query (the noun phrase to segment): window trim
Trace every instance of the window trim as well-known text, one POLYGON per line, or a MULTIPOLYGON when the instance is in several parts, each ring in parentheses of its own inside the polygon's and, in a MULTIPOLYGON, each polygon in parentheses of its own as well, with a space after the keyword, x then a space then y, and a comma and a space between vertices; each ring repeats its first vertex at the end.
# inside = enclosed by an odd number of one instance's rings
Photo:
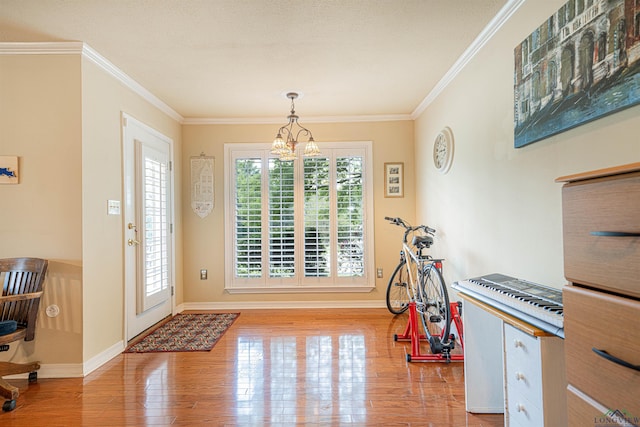
MULTIPOLYGON (((321 150, 364 150, 364 167, 363 174, 364 189, 363 196, 365 242, 364 243, 364 275, 360 277, 343 277, 320 281, 325 278, 302 277, 298 282, 288 279, 279 281, 272 279, 268 280, 264 274, 262 280, 235 278, 234 270, 233 211, 235 190, 230 187, 234 181, 235 159, 252 155, 263 156, 266 150, 266 158, 273 157, 269 152, 271 143, 224 143, 224 239, 225 253, 224 257, 225 275, 224 290, 231 294, 252 293, 362 293, 370 292, 375 289, 374 216, 373 161, 371 140, 370 141, 321 142, 321 150)), ((302 207, 302 199, 298 197, 295 202, 296 216, 302 207)), ((296 220, 296 231, 303 228, 296 220)), ((263 185, 266 185, 266 174, 263 174, 263 185)), ((301 179, 296 168, 296 180, 301 179)), ((332 173, 332 184, 335 178, 332 173)))

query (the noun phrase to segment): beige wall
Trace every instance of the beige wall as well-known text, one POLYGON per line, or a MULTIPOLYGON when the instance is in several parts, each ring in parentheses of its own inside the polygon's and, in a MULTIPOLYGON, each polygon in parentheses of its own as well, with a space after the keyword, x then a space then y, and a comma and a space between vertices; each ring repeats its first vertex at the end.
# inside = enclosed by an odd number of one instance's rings
POLYGON ((54 319, 46 317, 41 309, 35 341, 12 345, 9 352, 0 354, 1 360, 45 360, 49 363, 81 363, 82 330, 81 300, 82 252, 82 147, 80 59, 79 55, 64 55, 48 56, 30 55, 14 56, 0 55, 0 155, 19 156, 19 185, 0 185, 0 199, 2 203, 0 218, 0 257, 30 256, 50 259, 49 272, 41 308, 53 303, 61 307, 61 315, 54 319))
MULTIPOLYGON (((107 200, 119 200, 124 209, 122 158, 121 113, 125 112, 173 140, 176 166, 181 164, 181 131, 180 124, 167 116, 88 59, 82 59, 82 132, 83 150, 82 154, 83 174, 82 178, 83 196, 82 212, 83 216, 83 322, 85 330, 92 333, 84 333, 83 360, 88 360, 123 339, 124 299, 124 250, 126 246, 123 237, 123 216, 107 215, 107 200)), ((182 242, 180 234, 181 210, 176 211, 176 289, 182 290, 182 242)), ((180 207, 182 200, 179 185, 176 185, 175 205, 180 207)), ((182 170, 178 167, 173 171, 178 180, 182 170)), ((182 303, 180 291, 177 296, 177 304, 182 303)))
POLYGON ((230 295, 224 291, 224 208, 223 204, 224 184, 223 146, 228 142, 271 142, 279 125, 183 125, 183 193, 185 197, 183 205, 185 250, 184 255, 184 301, 191 303, 215 303, 219 305, 242 306, 249 302, 273 304, 295 301, 306 302, 331 301, 372 302, 384 306, 384 301, 388 276, 397 263, 401 234, 398 229, 383 220, 384 216, 401 216, 412 222, 415 214, 413 144, 413 121, 392 121, 388 122, 348 123, 305 123, 312 131, 321 149, 323 141, 373 141, 375 241, 375 265, 384 269, 384 279, 376 279, 375 290, 369 293, 336 293, 306 294, 302 293, 230 295), (215 206, 212 214, 202 219, 192 212, 189 197, 190 191, 189 158, 202 153, 215 157, 215 206), (384 162, 405 162, 406 198, 383 198, 384 162), (205 281, 199 279, 199 269, 207 269, 210 277, 205 281))
POLYGON ((640 127, 640 107, 634 107, 519 149, 514 148, 513 125, 513 98, 514 48, 563 4, 564 0, 540 2, 527 1, 416 122, 416 159, 427 166, 415 175, 421 184, 416 192, 418 218, 440 230, 434 251, 446 258, 446 279, 450 282, 488 273, 499 272, 560 288, 564 283, 563 268, 561 208, 561 184, 555 183, 555 178, 572 173, 640 161, 640 143, 637 138, 640 127), (456 142, 453 166, 447 175, 436 173, 431 160, 433 142, 437 134, 445 125, 452 128, 456 142))
MULTIPOLYGON (((123 341, 123 231, 122 216, 107 216, 107 199, 123 201, 122 175, 121 112, 125 111, 174 140, 176 165, 181 165, 181 130, 178 122, 168 117, 89 60, 77 55, 0 55, 0 155, 20 156, 20 184, 0 186, 0 197, 3 203, 0 225, 0 257, 32 256, 50 259, 50 264, 34 342, 13 344, 9 352, 0 354, 0 360, 38 360, 44 365, 74 365, 84 363, 123 341), (59 305, 60 315, 55 318, 46 317, 43 309, 50 304, 59 305)), ((180 234, 181 210, 176 211, 176 274, 178 291, 182 289, 182 240, 180 234)), ((176 193, 176 204, 182 204, 179 184, 176 193)), ((175 172, 179 180, 181 171, 179 166, 175 172)), ((181 303, 181 291, 176 302, 181 303)))

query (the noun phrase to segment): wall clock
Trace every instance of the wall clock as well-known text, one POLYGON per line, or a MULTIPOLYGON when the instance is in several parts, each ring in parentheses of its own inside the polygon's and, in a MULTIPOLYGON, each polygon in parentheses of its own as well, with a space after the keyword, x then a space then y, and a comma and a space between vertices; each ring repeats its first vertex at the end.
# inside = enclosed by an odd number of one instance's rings
POLYGON ((447 173, 451 166, 453 160, 454 146, 453 134, 449 127, 445 127, 437 136, 434 142, 433 153, 433 158, 434 164, 437 170, 442 173, 447 173))

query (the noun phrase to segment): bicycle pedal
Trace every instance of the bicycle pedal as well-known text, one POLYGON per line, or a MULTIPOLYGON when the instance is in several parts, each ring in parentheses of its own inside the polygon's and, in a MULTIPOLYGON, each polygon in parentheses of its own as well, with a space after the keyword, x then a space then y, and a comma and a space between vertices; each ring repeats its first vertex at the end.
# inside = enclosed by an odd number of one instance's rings
POLYGON ((433 323, 438 323, 442 321, 442 317, 437 315, 431 315, 429 319, 430 322, 433 323))

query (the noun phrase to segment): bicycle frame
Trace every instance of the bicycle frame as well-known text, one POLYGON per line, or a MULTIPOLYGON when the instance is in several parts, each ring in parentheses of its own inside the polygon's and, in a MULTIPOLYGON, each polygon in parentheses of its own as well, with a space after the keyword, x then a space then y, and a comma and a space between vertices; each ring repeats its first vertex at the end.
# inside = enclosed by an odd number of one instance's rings
MULTIPOLYGON (((442 275, 442 259, 435 259, 428 255, 423 254, 423 248, 417 248, 413 251, 407 242, 403 242, 402 256, 408 261, 405 264, 409 281, 408 289, 410 302, 411 301, 416 303, 416 310, 420 313, 424 313, 431 302, 427 300, 429 296, 425 294, 425 285, 430 268, 437 268, 442 275), (416 266, 415 271, 411 264, 416 266)), ((425 326, 425 334, 428 340, 430 335, 428 330, 425 326)))
POLYGON ((411 227, 405 226, 402 249, 400 254, 401 258, 401 262, 406 260, 405 266, 409 280, 409 285, 407 289, 410 301, 421 301, 423 287, 417 284, 424 283, 421 279, 426 269, 432 265, 442 273, 442 259, 435 259, 428 255, 423 254, 424 247, 417 245, 412 248, 408 242, 408 236, 418 231, 423 230, 426 235, 436 231, 425 226, 411 227), (412 263, 418 267, 413 272, 412 263))

